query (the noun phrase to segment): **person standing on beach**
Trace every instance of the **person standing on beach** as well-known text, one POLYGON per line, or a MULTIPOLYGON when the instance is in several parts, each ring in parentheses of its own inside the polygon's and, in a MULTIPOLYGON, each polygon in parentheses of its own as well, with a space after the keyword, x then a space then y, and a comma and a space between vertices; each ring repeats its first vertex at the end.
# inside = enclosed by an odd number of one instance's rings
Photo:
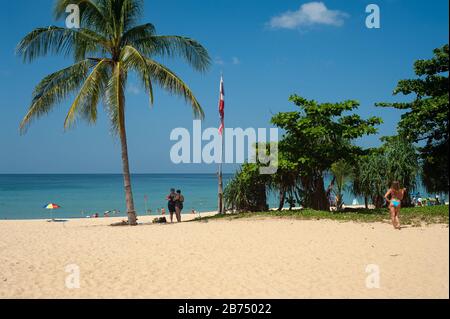
POLYGON ((181 214, 184 207, 184 197, 181 193, 181 190, 177 190, 177 193, 175 199, 175 205, 177 221, 180 222, 182 221, 181 214))
POLYGON ((405 188, 400 189, 400 184, 398 181, 394 181, 391 186, 391 187, 385 195, 385 198, 389 206, 390 213, 392 222, 394 228, 400 230, 401 228, 400 224, 399 215, 401 207, 401 203, 404 197, 406 190, 405 188))
POLYGON ((167 197, 168 203, 168 208, 170 215, 170 220, 172 224, 173 222, 173 216, 176 211, 175 202, 177 195, 175 192, 175 189, 171 188, 170 193, 167 197))

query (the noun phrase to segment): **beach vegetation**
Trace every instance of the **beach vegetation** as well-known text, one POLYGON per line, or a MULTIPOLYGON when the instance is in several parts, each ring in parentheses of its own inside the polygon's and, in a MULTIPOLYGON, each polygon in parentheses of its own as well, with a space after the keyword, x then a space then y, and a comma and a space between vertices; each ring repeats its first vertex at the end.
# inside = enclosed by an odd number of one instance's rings
POLYGON ((364 154, 363 149, 353 144, 354 140, 366 135, 375 134, 378 126, 382 121, 378 116, 365 119, 351 112, 356 110, 359 106, 359 102, 352 100, 335 103, 319 103, 314 100, 309 100, 294 94, 290 99, 299 110, 291 112, 282 112, 275 115, 270 122, 284 130, 285 134, 279 143, 279 152, 283 158, 293 164, 298 174, 298 183, 296 189, 301 206, 318 210, 329 210, 330 204, 326 192, 324 182, 324 175, 330 171, 333 164, 343 160, 352 163, 358 155, 364 154))
MULTIPOLYGON (((376 116, 365 120, 356 114, 350 114, 360 106, 357 101, 350 100, 339 103, 320 103, 293 94, 289 99, 300 109, 292 112, 281 112, 272 117, 271 123, 285 132, 278 144, 278 171, 267 181, 266 190, 274 192, 279 197, 278 212, 288 203, 291 210, 295 206, 322 211, 329 211, 331 202, 330 194, 334 192, 337 212, 343 207, 343 192, 350 189, 354 195, 363 197, 367 210, 370 202, 378 209, 385 205, 384 194, 393 181, 399 181, 406 192, 402 205, 403 207, 412 205, 411 195, 417 188, 420 177, 429 192, 449 192, 448 167, 448 119, 449 103, 448 80, 448 44, 442 47, 434 50, 434 57, 429 60, 419 60, 414 64, 417 79, 400 81, 393 94, 415 95, 414 101, 406 103, 378 103, 377 106, 390 107, 405 110, 398 125, 398 135, 380 138, 383 144, 377 148, 364 149, 354 144, 355 140, 364 136, 377 133, 377 126, 383 121, 376 116), (331 174, 332 178, 331 184, 325 189, 324 180, 326 174, 331 174)), ((234 201, 234 210, 246 210, 244 206, 240 207, 238 201, 234 201)), ((232 189, 236 184, 230 183, 227 194, 234 194, 232 189)), ((262 193, 262 184, 257 185, 262 193)), ((252 191, 247 188, 247 193, 252 191)), ((252 187, 251 183, 246 187, 252 187)))
POLYGON ((384 204, 384 195, 389 186, 388 183, 385 171, 387 165, 385 156, 378 150, 372 150, 369 155, 360 156, 356 166, 354 168, 354 173, 352 183, 352 191, 355 195, 363 197, 365 200, 365 206, 367 209, 370 201, 376 208, 381 208, 384 204))
POLYGON ((402 186, 406 189, 406 196, 404 197, 403 206, 411 206, 411 192, 415 190, 417 186, 417 178, 420 172, 420 168, 417 151, 415 146, 403 138, 398 136, 381 138, 384 142, 380 148, 369 150, 369 154, 360 156, 356 162, 353 170, 352 181, 352 191, 355 195, 360 196, 365 198, 366 209, 370 201, 377 209, 383 207, 385 203, 384 199, 384 195, 393 181, 399 181, 402 186))
MULTIPOLYGON (((308 220, 331 220, 343 222, 352 222, 371 223, 376 222, 391 223, 388 209, 365 209, 359 208, 355 209, 347 208, 341 212, 320 211, 311 209, 291 210, 286 210, 280 211, 276 210, 255 212, 230 213, 198 218, 194 221, 223 220, 228 220, 230 221, 238 219, 255 218, 276 218, 285 219, 308 220)), ((437 206, 428 206, 403 208, 401 212, 402 224, 405 226, 420 226, 434 224, 449 224, 449 205, 439 205, 437 206)))
MULTIPOLYGON (((248 182, 241 169, 226 187, 225 198, 226 202, 230 203, 229 208, 239 211, 256 211, 261 210, 254 206, 252 210, 247 209, 247 201, 240 201, 237 194, 250 194, 254 192, 261 194, 270 191, 277 193, 279 200, 278 210, 282 210, 287 201, 291 210, 295 205, 319 210, 330 210, 330 203, 324 183, 325 175, 334 169, 335 177, 339 184, 332 189, 339 194, 342 202, 342 192, 346 186, 346 182, 353 172, 352 165, 358 157, 366 153, 363 149, 353 144, 354 140, 366 135, 375 134, 378 126, 382 121, 377 117, 365 119, 351 112, 357 109, 360 104, 356 101, 350 100, 338 103, 319 103, 313 100, 308 100, 297 95, 293 95, 289 99, 300 109, 292 112, 282 112, 275 115, 271 122, 285 132, 278 144, 278 154, 277 171, 268 178, 261 176, 252 177, 259 183, 248 182), (236 181, 247 181, 240 184, 236 181)), ((258 163, 252 165, 252 171, 257 171, 258 163)), ((257 199, 265 199, 260 195, 257 199)))
POLYGON ((299 188, 300 182, 300 177, 299 168, 298 164, 290 160, 286 157, 284 153, 279 153, 278 158, 278 168, 277 172, 271 175, 268 181, 268 189, 272 192, 279 196, 278 197, 279 202, 278 209, 280 211, 284 208, 286 201, 289 205, 289 209, 295 208, 296 204, 301 202, 300 193, 301 195, 301 189, 299 188))
POLYGON ((408 79, 399 81, 393 93, 397 95, 413 96, 413 101, 402 103, 377 103, 381 107, 392 107, 404 111, 398 126, 399 135, 414 143, 418 143, 422 170, 422 181, 429 192, 449 192, 448 160, 449 138, 449 82, 448 78, 449 66, 449 44, 445 45, 434 50, 434 55, 431 59, 415 61, 414 70, 417 77, 413 79, 408 79))
POLYGON ((349 184, 353 177, 354 173, 353 167, 348 161, 344 160, 340 160, 337 162, 333 163, 330 170, 332 174, 333 178, 330 187, 330 191, 333 192, 336 199, 336 208, 339 212, 341 210, 344 204, 344 199, 343 201, 345 191, 350 190, 349 184))
POLYGON ((228 183, 224 190, 225 205, 226 209, 233 211, 243 211, 254 212, 268 209, 267 200, 267 185, 271 175, 261 175, 258 164, 252 163, 247 163, 242 165, 242 166, 232 179, 228 183))

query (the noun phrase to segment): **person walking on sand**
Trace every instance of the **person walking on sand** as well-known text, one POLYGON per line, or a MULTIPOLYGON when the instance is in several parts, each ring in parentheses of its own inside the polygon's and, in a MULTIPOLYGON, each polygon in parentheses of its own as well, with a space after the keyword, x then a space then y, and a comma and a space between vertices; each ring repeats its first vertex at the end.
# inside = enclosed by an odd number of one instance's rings
POLYGON ((181 214, 184 207, 184 197, 181 193, 181 190, 177 190, 177 193, 175 199, 175 205, 177 221, 180 222, 182 221, 181 214))
POLYGON ((406 190, 405 188, 400 189, 400 184, 398 181, 394 181, 391 186, 391 187, 385 195, 386 200, 390 211, 391 218, 394 228, 400 230, 401 228, 400 224, 399 215, 401 207, 401 203, 404 197, 406 190))
POLYGON ((167 196, 168 204, 168 210, 170 214, 170 220, 172 224, 173 222, 173 216, 176 211, 175 202, 177 194, 175 193, 175 189, 172 188, 170 191, 169 195, 167 196))

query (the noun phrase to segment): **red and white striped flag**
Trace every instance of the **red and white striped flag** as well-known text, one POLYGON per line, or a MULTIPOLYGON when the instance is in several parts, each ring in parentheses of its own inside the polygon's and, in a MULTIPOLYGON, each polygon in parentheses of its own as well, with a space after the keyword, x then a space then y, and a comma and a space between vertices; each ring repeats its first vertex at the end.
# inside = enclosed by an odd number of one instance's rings
POLYGON ((220 86, 220 95, 219 108, 219 112, 220 116, 221 124, 219 128, 219 134, 222 135, 223 135, 224 128, 225 112, 225 102, 224 98, 225 98, 224 84, 223 77, 221 77, 220 86))

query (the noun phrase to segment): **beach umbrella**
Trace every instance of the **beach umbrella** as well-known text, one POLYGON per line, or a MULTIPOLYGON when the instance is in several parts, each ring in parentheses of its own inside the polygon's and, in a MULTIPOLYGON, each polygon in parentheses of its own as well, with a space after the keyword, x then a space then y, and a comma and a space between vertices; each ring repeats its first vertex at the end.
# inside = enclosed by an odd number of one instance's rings
POLYGON ((50 210, 51 212, 51 220, 54 220, 53 215, 53 210, 61 208, 62 207, 58 205, 53 203, 50 203, 45 206, 44 205, 44 209, 50 210))

